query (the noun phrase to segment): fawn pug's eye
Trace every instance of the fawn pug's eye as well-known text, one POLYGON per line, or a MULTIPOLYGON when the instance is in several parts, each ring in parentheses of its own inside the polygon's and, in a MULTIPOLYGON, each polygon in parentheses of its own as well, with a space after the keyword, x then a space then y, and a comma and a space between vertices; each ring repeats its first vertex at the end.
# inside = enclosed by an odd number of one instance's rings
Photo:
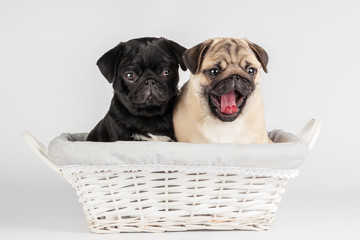
POLYGON ((219 74, 220 72, 220 70, 216 68, 213 68, 209 70, 208 73, 209 75, 213 77, 219 74))
POLYGON ((247 73, 252 76, 255 75, 256 71, 256 69, 252 67, 248 67, 250 68, 247 68, 247 73))

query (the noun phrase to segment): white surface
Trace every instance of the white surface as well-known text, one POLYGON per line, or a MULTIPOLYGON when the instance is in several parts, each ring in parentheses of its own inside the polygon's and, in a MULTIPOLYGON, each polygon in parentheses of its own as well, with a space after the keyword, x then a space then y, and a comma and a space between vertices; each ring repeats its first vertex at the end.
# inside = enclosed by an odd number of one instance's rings
MULTIPOLYGON (((360 85, 359 72, 360 60, 359 1, 284 1, 142 1, 42 1, 15 1, 0 2, 0 77, 2 85, 0 89, 1 134, 0 169, 0 238, 13 239, 37 238, 130 239, 232 239, 236 238, 255 239, 299 239, 319 237, 326 239, 359 239, 360 190, 359 171, 360 163, 359 150, 360 116, 358 108, 360 101, 360 85), (62 132, 87 132, 104 116, 109 106, 112 93, 111 87, 100 73, 95 64, 100 56, 119 42, 142 36, 163 36, 176 41, 186 47, 190 47, 208 38, 217 36, 246 37, 264 48, 269 55, 268 75, 263 73, 263 86, 266 122, 269 130, 279 128, 296 133, 308 119, 315 117, 323 121, 323 129, 307 161, 303 166, 299 177, 290 181, 279 208, 278 214, 271 230, 267 232, 203 232, 160 234, 92 235, 88 231, 74 190, 38 159, 19 137, 23 130, 30 130, 45 144, 62 132)), ((189 77, 187 72, 181 74, 182 83, 189 77)))

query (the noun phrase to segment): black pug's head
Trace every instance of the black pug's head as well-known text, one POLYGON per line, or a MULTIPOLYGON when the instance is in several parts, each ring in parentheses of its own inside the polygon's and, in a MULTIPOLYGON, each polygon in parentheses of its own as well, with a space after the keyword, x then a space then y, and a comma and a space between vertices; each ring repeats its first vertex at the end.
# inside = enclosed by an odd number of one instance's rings
POLYGON ((178 66, 180 65, 183 70, 187 70, 183 62, 182 56, 186 49, 175 42, 162 38, 139 38, 120 43, 114 48, 110 50, 106 53, 98 60, 97 64, 101 72, 109 82, 113 84, 114 93, 131 114, 135 116, 143 116, 147 117, 164 114, 167 108, 169 101, 177 95, 177 87, 179 79, 178 66))

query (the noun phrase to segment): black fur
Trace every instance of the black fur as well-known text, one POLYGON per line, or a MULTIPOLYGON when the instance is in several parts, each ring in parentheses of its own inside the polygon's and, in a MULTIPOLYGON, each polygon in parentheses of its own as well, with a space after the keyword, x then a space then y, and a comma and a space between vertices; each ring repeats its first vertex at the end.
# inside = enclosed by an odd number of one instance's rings
POLYGON ((179 64, 183 70, 187 70, 182 60, 182 56, 186 49, 175 42, 162 38, 141 38, 131 40, 127 42, 121 43, 106 53, 98 60, 97 64, 101 72, 108 81, 113 85, 114 91, 114 95, 108 112, 104 118, 98 123, 88 136, 87 141, 92 141, 111 142, 121 140, 137 140, 133 138, 134 134, 146 135, 149 134, 167 136, 175 141, 172 119, 172 115, 175 102, 178 92, 177 85, 179 80, 178 69, 179 64), (130 71, 138 77, 133 81, 125 78, 130 71), (163 69, 168 69, 170 73, 168 76, 164 76, 163 69))

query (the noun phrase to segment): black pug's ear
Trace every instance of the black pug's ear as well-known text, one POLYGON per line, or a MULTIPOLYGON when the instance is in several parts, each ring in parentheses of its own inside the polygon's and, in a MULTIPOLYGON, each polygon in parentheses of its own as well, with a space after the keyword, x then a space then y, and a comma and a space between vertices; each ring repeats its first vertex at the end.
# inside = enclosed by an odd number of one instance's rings
POLYGON ((258 61, 260 62, 263 69, 265 73, 268 73, 267 66, 269 58, 265 50, 261 47, 249 41, 248 40, 248 44, 251 49, 254 53, 258 61))
POLYGON ((122 54, 124 50, 124 43, 120 43, 115 47, 107 52, 97 61, 97 65, 99 68, 104 77, 111 83, 116 79, 118 64, 122 54))
POLYGON ((182 57, 184 53, 186 50, 187 49, 177 43, 173 41, 169 40, 166 39, 168 48, 174 55, 177 62, 180 66, 183 71, 186 71, 187 69, 183 61, 182 57))
POLYGON ((190 71, 193 75, 194 74, 199 70, 202 63, 204 57, 208 49, 211 45, 213 41, 214 40, 208 40, 195 46, 187 50, 186 51, 183 56, 183 59, 186 66, 190 71))

